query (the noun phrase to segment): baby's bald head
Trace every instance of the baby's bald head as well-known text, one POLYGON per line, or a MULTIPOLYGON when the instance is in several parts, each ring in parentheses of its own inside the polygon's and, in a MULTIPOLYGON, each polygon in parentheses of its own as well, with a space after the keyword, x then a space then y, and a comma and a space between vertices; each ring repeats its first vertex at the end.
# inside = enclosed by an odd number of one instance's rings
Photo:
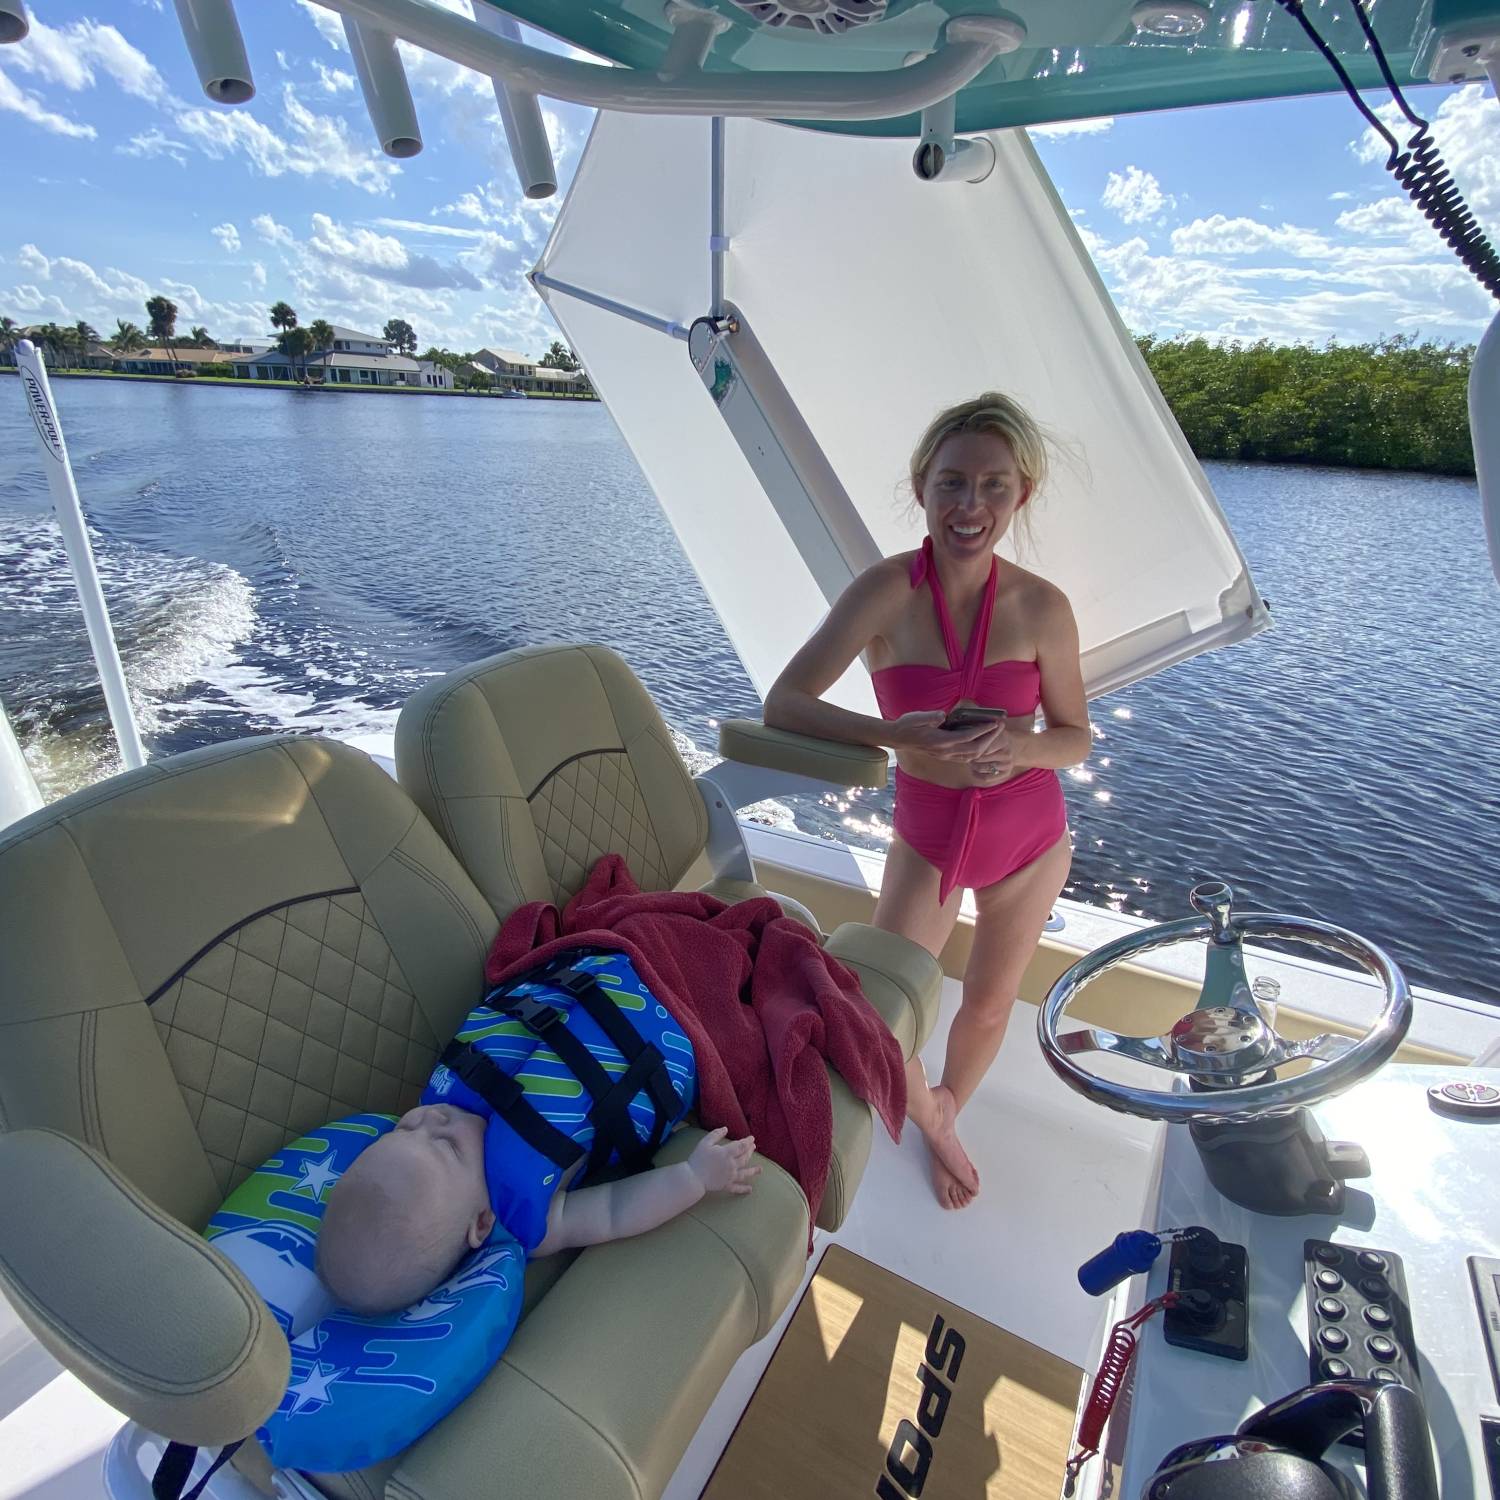
POLYGON ((446 1279, 466 1249, 482 1246, 494 1224, 484 1174, 484 1120, 452 1106, 436 1105, 410 1110, 387 1135, 366 1148, 331 1190, 318 1237, 317 1273, 340 1304, 356 1313, 375 1316, 420 1300, 446 1279))

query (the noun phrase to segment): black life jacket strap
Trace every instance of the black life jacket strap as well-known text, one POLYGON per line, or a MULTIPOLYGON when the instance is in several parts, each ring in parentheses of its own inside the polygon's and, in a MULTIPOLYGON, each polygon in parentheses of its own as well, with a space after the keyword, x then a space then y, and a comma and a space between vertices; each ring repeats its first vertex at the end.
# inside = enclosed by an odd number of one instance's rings
POLYGON ((627 1061, 627 1069, 602 1098, 596 1098, 591 1115, 597 1129, 590 1169, 608 1160, 608 1148, 600 1161, 601 1140, 614 1139, 613 1149, 624 1163, 633 1167, 648 1164, 663 1140, 669 1123, 682 1107, 660 1050, 644 1040, 590 971, 570 970, 554 977, 553 982, 572 996, 627 1061), (628 1115, 628 1105, 643 1090, 652 1101, 654 1118, 648 1139, 642 1143, 628 1115))
POLYGON ((583 1148, 543 1117, 525 1097, 523 1087, 492 1060, 470 1044, 454 1039, 445 1049, 439 1060, 481 1098, 530 1146, 565 1171, 583 1156, 583 1148))
POLYGON ((198 1500, 213 1475, 229 1460, 245 1440, 240 1439, 222 1448, 201 1480, 189 1492, 185 1489, 199 1450, 197 1446, 169 1441, 151 1480, 153 1500, 198 1500))
POLYGON ((484 1001, 488 1007, 515 1018, 548 1045, 591 1097, 589 1116, 595 1132, 587 1169, 590 1174, 608 1164, 613 1157, 632 1170, 649 1163, 682 1105, 659 1050, 640 1036, 590 971, 571 968, 579 953, 563 954, 491 991, 484 1001), (513 994, 513 989, 543 981, 564 990, 581 1006, 627 1063, 626 1073, 614 1079, 583 1043, 569 1030, 567 1013, 532 994, 513 994), (647 1139, 643 1142, 627 1110, 631 1101, 643 1091, 652 1100, 654 1119, 647 1139))

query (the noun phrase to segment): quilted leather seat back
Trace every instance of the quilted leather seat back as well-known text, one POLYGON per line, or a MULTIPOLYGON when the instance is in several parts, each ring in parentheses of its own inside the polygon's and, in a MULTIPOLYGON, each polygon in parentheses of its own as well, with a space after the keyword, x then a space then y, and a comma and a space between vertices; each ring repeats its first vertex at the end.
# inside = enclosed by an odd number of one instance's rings
POLYGON ((414 1101, 439 1049, 481 992, 483 957, 497 924, 493 913, 413 803, 368 757, 340 743, 280 736, 239 742, 163 759, 75 794, 23 820, 0 837, 0 1128, 50 1126, 96 1147, 162 1208, 199 1227, 227 1191, 286 1140, 342 1112, 399 1110, 414 1101))
POLYGON ((434 682, 408 700, 397 723, 396 756, 399 779, 449 844, 498 915, 530 900, 564 902, 576 892, 599 854, 620 853, 644 891, 675 888, 705 845, 708 821, 703 801, 655 706, 628 666, 607 647, 588 645, 527 648, 484 659, 434 682))

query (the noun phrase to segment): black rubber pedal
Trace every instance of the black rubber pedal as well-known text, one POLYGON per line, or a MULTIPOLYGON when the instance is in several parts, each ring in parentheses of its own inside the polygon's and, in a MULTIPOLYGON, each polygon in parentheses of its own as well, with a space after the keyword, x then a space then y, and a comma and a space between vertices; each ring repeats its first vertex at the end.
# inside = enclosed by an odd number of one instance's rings
MULTIPOLYGON (((1403 1264, 1396 1252, 1310 1239, 1304 1245, 1310 1377, 1313 1382, 1352 1378, 1399 1382, 1420 1394, 1416 1341, 1413 1332, 1403 1264)), ((1344 1440, 1354 1446, 1362 1445, 1358 1431, 1344 1440)))
POLYGON ((1242 1362, 1248 1358, 1248 1255, 1243 1245, 1215 1240, 1209 1247, 1191 1239, 1173 1241, 1166 1286, 1181 1297, 1177 1305, 1164 1311, 1163 1335, 1168 1344, 1242 1362))

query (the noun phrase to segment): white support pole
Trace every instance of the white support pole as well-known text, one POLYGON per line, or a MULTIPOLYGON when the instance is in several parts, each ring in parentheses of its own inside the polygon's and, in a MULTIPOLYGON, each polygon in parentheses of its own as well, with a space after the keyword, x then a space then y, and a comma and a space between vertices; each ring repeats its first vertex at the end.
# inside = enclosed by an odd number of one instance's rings
POLYGON ((25 815, 40 808, 44 803, 31 772, 17 741, 2 703, 0 703, 0 832, 25 815))
MULTIPOLYGON (((530 199, 544 199, 554 195, 558 187, 556 166, 537 95, 506 83, 498 74, 492 80, 497 106, 518 179, 524 195, 530 199)), ((512 43, 521 44, 520 28, 515 20, 484 0, 472 0, 474 16, 477 23, 492 34, 512 43)))
POLYGON ((1500 581, 1500 313, 1497 313, 1480 342, 1472 362, 1468 388, 1468 408, 1477 479, 1487 532, 1492 568, 1500 581))
POLYGON ((54 509, 71 564, 93 653, 123 762, 128 770, 143 766, 146 759, 130 700, 119 654, 99 580, 75 482, 42 357, 31 340, 22 339, 15 348, 18 371, 41 448, 54 509))
POLYGON ((718 115, 710 120, 710 231, 709 238, 710 260, 710 315, 715 318, 723 317, 725 296, 724 275, 726 254, 730 244, 724 230, 724 197, 725 119, 718 115))

